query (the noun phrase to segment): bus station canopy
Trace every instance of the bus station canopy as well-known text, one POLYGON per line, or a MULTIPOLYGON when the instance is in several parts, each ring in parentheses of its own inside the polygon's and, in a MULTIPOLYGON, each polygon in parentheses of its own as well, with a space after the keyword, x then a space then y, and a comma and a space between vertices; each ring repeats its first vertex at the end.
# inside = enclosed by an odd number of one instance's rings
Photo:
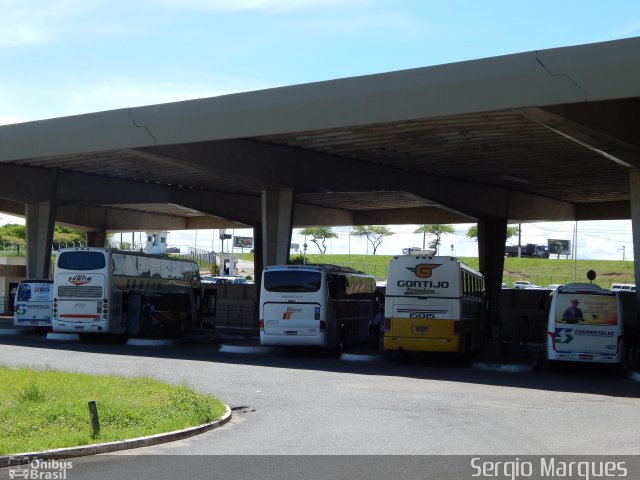
POLYGON ((23 215, 25 202, 55 201, 60 222, 86 228, 109 230, 213 228, 260 224, 261 192, 288 189, 294 191, 294 226, 325 225, 471 222, 493 216, 514 221, 631 219, 631 177, 640 164, 640 38, 536 51, 449 64, 192 100, 0 126, 0 211, 23 215))

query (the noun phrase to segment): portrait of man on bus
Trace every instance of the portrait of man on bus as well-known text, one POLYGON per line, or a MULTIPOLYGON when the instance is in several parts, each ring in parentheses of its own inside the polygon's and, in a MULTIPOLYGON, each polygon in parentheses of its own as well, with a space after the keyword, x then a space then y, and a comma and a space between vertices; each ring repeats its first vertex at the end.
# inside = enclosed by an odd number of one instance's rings
POLYGON ((575 298, 571 300, 571 305, 564 310, 562 317, 562 323, 572 324, 577 323, 580 321, 584 321, 583 314, 582 310, 578 306, 579 302, 578 299, 575 298))

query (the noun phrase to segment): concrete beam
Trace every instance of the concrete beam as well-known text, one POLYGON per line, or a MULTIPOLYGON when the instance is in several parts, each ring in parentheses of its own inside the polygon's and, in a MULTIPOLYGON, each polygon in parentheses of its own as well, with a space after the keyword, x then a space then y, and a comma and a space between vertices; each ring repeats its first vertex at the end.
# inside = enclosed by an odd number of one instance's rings
POLYGON ((168 230, 182 230, 187 228, 187 218, 156 214, 137 211, 103 207, 85 206, 81 208, 76 207, 62 207, 58 209, 57 219, 59 223, 90 230, 123 231, 168 230))
POLYGON ((298 227, 329 226, 352 225, 353 223, 355 214, 346 210, 341 210, 315 206, 302 203, 295 203, 294 207, 293 222, 293 226, 298 227))
POLYGON ((624 201, 618 202, 603 202, 579 204, 575 206, 576 215, 574 219, 578 221, 595 220, 627 220, 632 218, 630 202, 624 201))
POLYGON ((442 224, 473 223, 477 222, 474 218, 462 215, 445 209, 434 207, 424 207, 420 208, 394 209, 363 211, 356 211, 353 215, 354 219, 352 225, 379 225, 402 224, 442 224))
POLYGON ((523 116, 554 132, 568 141, 578 144, 590 151, 598 154, 604 160, 626 167, 640 167, 640 148, 622 141, 601 131, 596 130, 561 115, 539 108, 529 108, 520 110, 523 116))
POLYGON ((504 218, 508 218, 511 223, 521 221, 556 221, 571 220, 575 219, 575 208, 572 204, 539 196, 521 192, 511 191, 508 196, 507 204, 507 214, 504 218))
MULTIPOLYGON (((399 169, 361 162, 316 152, 247 140, 233 140, 187 145, 158 147, 146 150, 156 155, 170 159, 178 164, 200 169, 210 174, 225 175, 234 182, 253 188, 260 183, 281 188, 293 188, 298 192, 308 192, 407 191, 466 216, 475 217, 486 215, 507 215, 508 209, 509 190, 470 182, 403 171, 399 169)), ((517 208, 526 218, 538 215, 534 200, 537 196, 529 195, 517 208)), ((558 201, 557 205, 566 207, 564 203, 558 201)), ((539 202, 550 202, 540 197, 539 202)))
POLYGON ((79 173, 18 166, 5 164, 0 166, 0 197, 7 200, 24 203, 34 202, 55 201, 59 207, 85 205, 99 206, 113 204, 146 204, 155 203, 178 204, 205 213, 250 225, 260 224, 260 196, 216 192, 204 190, 186 189, 164 185, 103 177, 79 173))

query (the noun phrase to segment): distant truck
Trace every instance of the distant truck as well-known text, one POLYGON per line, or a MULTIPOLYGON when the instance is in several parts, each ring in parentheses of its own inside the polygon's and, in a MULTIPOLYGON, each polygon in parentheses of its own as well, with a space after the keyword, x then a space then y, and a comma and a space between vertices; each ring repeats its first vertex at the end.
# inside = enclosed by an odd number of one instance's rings
MULTIPOLYGON (((549 258, 549 249, 547 245, 527 244, 520 247, 520 257, 537 258, 549 258)), ((505 246, 505 256, 510 257, 518 257, 518 246, 505 246)))

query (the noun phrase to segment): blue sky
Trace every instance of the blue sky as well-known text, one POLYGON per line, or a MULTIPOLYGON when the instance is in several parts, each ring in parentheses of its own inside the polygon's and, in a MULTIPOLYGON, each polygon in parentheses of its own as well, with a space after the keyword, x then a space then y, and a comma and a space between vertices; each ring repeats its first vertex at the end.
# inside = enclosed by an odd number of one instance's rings
MULTIPOLYGON (((434 65, 521 52, 640 36, 640 3, 636 1, 524 1, 295 0, 0 0, 0 124, 12 123, 113 109, 220 95, 237 92, 434 65)), ((631 251, 629 222, 583 227, 584 257, 623 258, 616 248, 601 244, 599 235, 626 230, 627 257, 631 251)), ((545 228, 573 229, 565 224, 532 228, 522 240, 543 243, 549 238, 571 238, 558 230, 545 234, 545 228)), ((419 235, 393 241, 394 251, 381 253, 397 253, 398 244, 421 242, 419 235)), ((459 244, 458 254, 475 246, 456 236, 447 243, 459 244)), ((395 230, 412 231, 413 227, 402 226, 395 230)))

